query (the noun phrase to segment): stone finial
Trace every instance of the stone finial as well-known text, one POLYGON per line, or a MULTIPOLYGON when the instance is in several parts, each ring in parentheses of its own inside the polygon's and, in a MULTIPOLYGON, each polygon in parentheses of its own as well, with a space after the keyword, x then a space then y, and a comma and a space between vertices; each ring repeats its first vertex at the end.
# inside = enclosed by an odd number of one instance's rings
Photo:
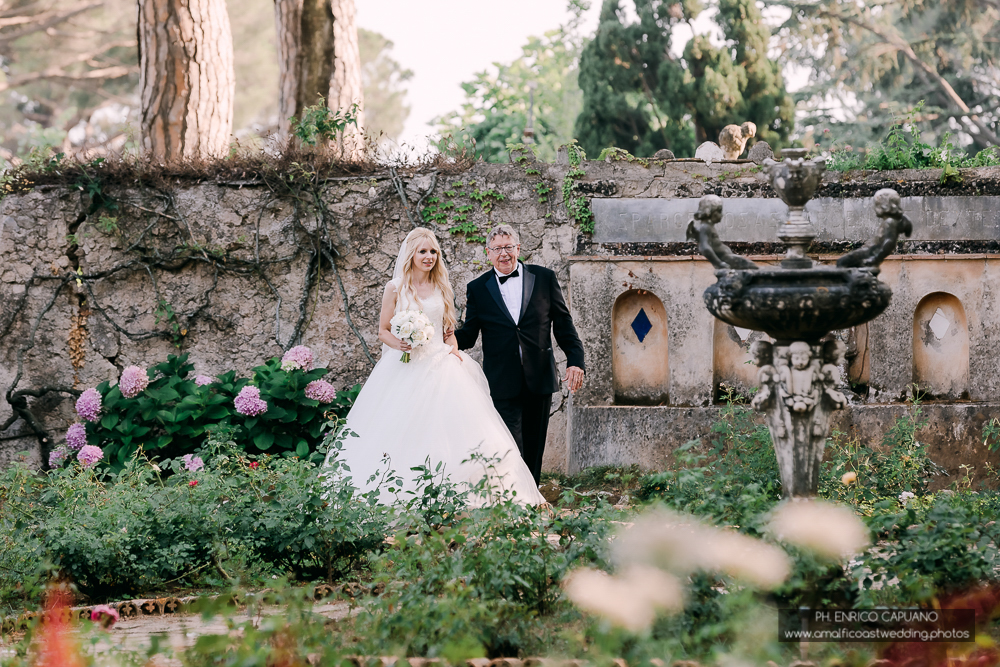
POLYGON ((703 160, 707 164, 720 161, 724 158, 724 152, 719 146, 713 142, 707 141, 697 147, 695 154, 695 158, 703 160))
POLYGON ((756 164, 760 165, 766 160, 774 158, 774 154, 768 143, 764 141, 758 141, 749 150, 747 157, 756 164))
POLYGON ((748 121, 739 126, 735 125, 728 125, 723 128, 719 135, 719 142, 724 154, 724 159, 734 160, 739 158, 743 151, 748 140, 756 135, 756 125, 748 121))
POLYGON ((657 150, 653 156, 653 159, 658 160, 674 160, 675 156, 673 152, 669 149, 664 148, 664 149, 657 150))

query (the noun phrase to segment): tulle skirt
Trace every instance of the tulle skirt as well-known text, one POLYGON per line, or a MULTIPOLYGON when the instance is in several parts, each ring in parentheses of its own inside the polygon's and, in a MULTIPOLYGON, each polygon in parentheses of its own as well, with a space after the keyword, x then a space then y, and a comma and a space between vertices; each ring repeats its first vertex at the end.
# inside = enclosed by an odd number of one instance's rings
MULTIPOLYGON (((465 353, 459 358, 450 352, 450 347, 438 341, 414 350, 408 363, 400 361, 400 352, 383 345, 382 356, 365 384, 347 418, 347 435, 339 458, 350 468, 348 474, 359 491, 367 491, 386 479, 389 471, 395 471, 391 479, 402 478, 402 492, 395 496, 382 485, 380 502, 391 503, 413 497, 405 492, 415 490, 417 473, 410 468, 427 465, 433 472, 441 465, 445 475, 460 487, 470 488, 487 477, 494 494, 502 490, 514 490, 516 502, 537 505, 545 502, 510 433, 492 404, 487 380, 479 364, 465 353)), ((486 504, 491 498, 474 495, 469 498, 473 504, 486 504)))

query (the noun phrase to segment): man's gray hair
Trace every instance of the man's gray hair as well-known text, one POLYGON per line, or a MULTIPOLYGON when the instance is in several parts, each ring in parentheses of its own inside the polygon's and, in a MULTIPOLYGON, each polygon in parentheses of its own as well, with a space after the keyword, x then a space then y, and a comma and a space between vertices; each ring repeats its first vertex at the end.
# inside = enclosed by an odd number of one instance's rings
POLYGON ((512 244, 519 245, 519 237, 517 232, 511 225, 505 224, 499 224, 492 229, 488 234, 486 238, 486 245, 491 247, 491 243, 496 236, 504 235, 509 236, 512 240, 512 244))

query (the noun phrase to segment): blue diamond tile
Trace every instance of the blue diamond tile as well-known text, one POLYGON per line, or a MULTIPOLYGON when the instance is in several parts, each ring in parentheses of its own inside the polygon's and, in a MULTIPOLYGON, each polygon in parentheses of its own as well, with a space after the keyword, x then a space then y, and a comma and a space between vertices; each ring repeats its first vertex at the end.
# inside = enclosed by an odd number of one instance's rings
POLYGON ((644 339, 652 328, 652 325, 643 308, 638 313, 632 322, 631 326, 637 337, 640 343, 644 341, 644 339))

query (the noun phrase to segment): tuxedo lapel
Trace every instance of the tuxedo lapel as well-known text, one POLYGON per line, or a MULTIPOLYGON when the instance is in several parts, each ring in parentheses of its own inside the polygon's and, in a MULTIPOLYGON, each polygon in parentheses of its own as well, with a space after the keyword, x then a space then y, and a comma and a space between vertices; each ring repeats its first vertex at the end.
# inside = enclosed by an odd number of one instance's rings
POLYGON ((523 269, 522 286, 522 295, 521 306, 519 316, 519 320, 523 318, 528 306, 529 301, 532 295, 535 283, 535 276, 526 266, 522 264, 523 269))
POLYGON ((516 325, 508 309, 500 292, 498 283, 493 272, 491 272, 486 279, 486 288, 496 302, 502 312, 512 324, 516 325))

